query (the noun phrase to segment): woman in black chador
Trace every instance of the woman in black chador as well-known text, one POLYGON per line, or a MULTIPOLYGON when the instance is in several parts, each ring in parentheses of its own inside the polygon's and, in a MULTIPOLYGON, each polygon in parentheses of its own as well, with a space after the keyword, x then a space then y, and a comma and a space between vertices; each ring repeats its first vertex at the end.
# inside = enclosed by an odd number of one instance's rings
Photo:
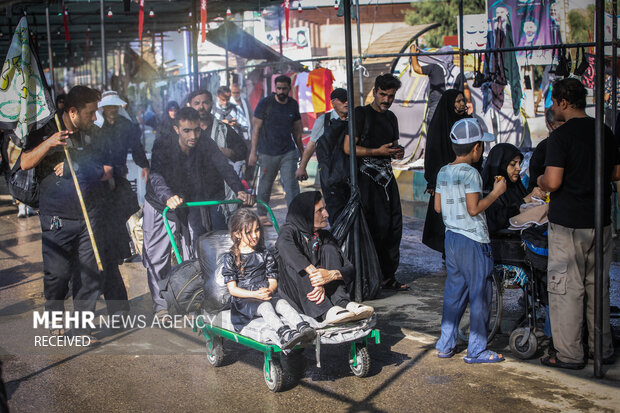
POLYGON ((523 157, 522 153, 514 145, 507 143, 499 143, 492 148, 488 155, 486 163, 482 173, 483 185, 483 191, 486 193, 492 190, 494 182, 498 175, 506 179, 507 185, 506 191, 486 210, 486 216, 489 234, 492 235, 503 229, 510 227, 509 218, 520 214, 520 206, 525 203, 530 202, 533 196, 543 199, 546 194, 539 188, 535 188, 529 195, 520 178, 521 164, 523 157))
POLYGON ((352 291, 355 279, 355 269, 339 248, 336 240, 326 228, 328 215, 321 193, 317 191, 300 193, 292 201, 284 224, 281 229, 276 244, 280 260, 280 293, 300 312, 314 318, 321 318, 328 323, 340 323, 368 318, 374 313, 373 308, 350 300, 349 291, 352 291))
POLYGON ((450 132, 452 127, 458 120, 468 117, 467 112, 466 100, 462 92, 455 89, 447 89, 438 103, 429 126, 426 144, 424 166, 425 170, 424 175, 427 182, 427 192, 431 195, 428 205, 422 240, 425 245, 439 252, 444 252, 445 228, 441 214, 436 213, 434 209, 434 196, 437 174, 442 167, 454 161, 456 157, 451 145, 450 132))

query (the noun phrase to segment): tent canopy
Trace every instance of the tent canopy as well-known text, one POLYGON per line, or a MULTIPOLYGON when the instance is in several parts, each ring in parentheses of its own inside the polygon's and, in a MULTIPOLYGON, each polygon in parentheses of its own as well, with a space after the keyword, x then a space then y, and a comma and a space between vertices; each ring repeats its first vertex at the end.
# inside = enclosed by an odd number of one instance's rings
POLYGON ((302 70, 304 66, 285 57, 267 45, 259 41, 230 21, 226 21, 218 28, 207 33, 207 39, 211 42, 221 47, 229 50, 230 52, 246 59, 265 60, 272 62, 281 62, 289 64, 295 70, 302 70))

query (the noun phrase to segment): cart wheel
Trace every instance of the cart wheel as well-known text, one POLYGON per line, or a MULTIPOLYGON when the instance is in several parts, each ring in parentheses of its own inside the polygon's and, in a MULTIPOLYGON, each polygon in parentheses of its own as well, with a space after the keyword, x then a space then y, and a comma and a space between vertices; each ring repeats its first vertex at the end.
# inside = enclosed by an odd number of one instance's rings
POLYGON ((210 364, 216 367, 221 366, 223 361, 224 356, 223 341, 221 337, 212 337, 212 348, 213 349, 209 350, 209 343, 206 344, 207 348, 207 358, 210 364))
POLYGON ((367 347, 358 346, 356 350, 356 354, 357 364, 358 365, 354 366, 352 361, 350 361, 350 368, 354 375, 358 377, 365 377, 368 375, 370 367, 370 356, 367 347))
POLYGON ((521 342, 526 334, 526 328, 516 328, 511 334, 509 339, 509 343, 511 351, 513 352, 515 356, 521 359, 529 359, 536 353, 538 345, 537 338, 533 332, 529 332, 529 336, 525 337, 526 341, 525 343, 521 343, 521 342))
POLYGON ((270 391, 274 392, 278 392, 282 389, 284 381, 283 374, 283 370, 278 360, 273 359, 269 361, 269 371, 271 378, 270 380, 267 373, 268 372, 264 372, 264 378, 267 386, 270 391))

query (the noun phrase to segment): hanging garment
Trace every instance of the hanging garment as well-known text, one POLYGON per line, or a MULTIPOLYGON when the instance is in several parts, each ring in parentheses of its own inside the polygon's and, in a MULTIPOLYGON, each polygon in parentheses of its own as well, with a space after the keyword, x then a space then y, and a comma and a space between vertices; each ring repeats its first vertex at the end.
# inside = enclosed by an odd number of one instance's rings
POLYGON ((294 85, 297 89, 298 100, 300 113, 307 113, 314 112, 312 97, 312 91, 308 85, 309 72, 302 72, 297 75, 295 80, 294 85))
POLYGON ((315 113, 319 113, 326 112, 332 109, 330 95, 333 89, 334 78, 331 70, 320 67, 309 72, 307 86, 311 88, 312 92, 312 102, 315 113))

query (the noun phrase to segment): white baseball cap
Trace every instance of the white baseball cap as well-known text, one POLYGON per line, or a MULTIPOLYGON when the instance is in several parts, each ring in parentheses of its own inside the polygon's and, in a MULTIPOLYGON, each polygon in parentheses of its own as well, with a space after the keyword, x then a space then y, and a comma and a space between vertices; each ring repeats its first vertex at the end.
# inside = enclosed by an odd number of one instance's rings
POLYGON ((495 141, 494 135, 484 132, 478 121, 474 118, 465 118, 456 122, 451 129, 450 136, 451 142, 457 144, 467 144, 481 141, 486 142, 491 142, 495 141))
POLYGON ((123 106, 128 103, 121 99, 116 91, 107 91, 102 94, 102 97, 98 104, 99 108, 106 106, 123 106))

